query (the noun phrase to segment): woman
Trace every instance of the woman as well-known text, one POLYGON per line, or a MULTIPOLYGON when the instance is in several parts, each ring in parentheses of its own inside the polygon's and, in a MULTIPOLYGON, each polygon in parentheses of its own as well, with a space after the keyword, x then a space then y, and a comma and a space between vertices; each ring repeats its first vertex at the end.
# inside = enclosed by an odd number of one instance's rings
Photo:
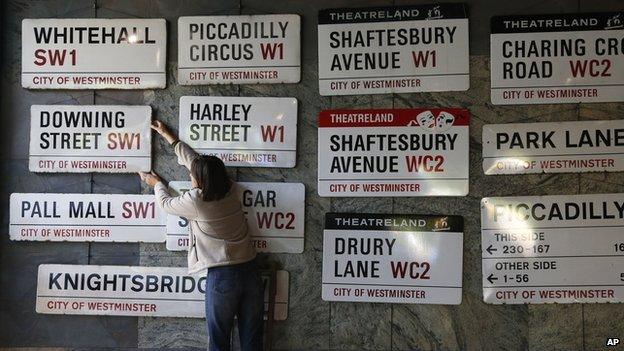
POLYGON ((166 186, 155 173, 140 173, 141 179, 154 189, 157 201, 163 210, 169 214, 188 218, 190 228, 188 258, 189 273, 196 273, 207 269, 205 296, 206 319, 209 337, 209 350, 219 351, 230 349, 230 337, 235 316, 237 316, 240 338, 241 350, 263 350, 263 289, 260 275, 255 258, 256 253, 252 245, 242 207, 235 191, 236 184, 230 180, 223 162, 215 156, 201 156, 170 132, 166 125, 159 121, 153 121, 152 128, 174 147, 179 163, 189 169, 193 188, 181 196, 171 197, 166 186))

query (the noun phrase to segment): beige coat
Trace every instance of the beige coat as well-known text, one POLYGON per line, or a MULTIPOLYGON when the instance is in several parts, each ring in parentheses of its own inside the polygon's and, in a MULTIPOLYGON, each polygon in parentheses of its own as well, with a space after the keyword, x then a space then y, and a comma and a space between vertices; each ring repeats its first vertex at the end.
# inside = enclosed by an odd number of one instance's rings
MULTIPOLYGON (((229 265, 246 262, 255 258, 256 254, 251 241, 242 207, 235 190, 237 184, 233 184, 232 188, 224 199, 212 201, 204 201, 201 196, 201 189, 195 187, 177 198, 170 196, 166 185, 159 181, 154 188, 157 202, 166 213, 188 218, 190 231, 189 236, 188 267, 190 273, 196 273, 211 267, 229 265)), ((192 148, 179 140, 174 147, 179 163, 190 170, 192 162, 198 155, 192 148)))

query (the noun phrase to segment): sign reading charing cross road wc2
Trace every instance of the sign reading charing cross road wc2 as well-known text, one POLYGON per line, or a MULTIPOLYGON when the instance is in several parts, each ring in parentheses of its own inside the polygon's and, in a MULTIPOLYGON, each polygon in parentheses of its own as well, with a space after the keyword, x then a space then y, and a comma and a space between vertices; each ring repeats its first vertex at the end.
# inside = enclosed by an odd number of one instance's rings
POLYGON ((88 19, 23 19, 22 24, 22 87, 34 89, 137 89, 164 88, 166 84, 166 23, 164 19, 88 19))

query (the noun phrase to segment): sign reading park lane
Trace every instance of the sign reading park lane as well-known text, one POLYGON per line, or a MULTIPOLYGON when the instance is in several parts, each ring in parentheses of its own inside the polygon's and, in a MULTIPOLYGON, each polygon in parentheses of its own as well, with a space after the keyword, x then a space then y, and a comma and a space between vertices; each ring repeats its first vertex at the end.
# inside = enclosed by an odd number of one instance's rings
MULTIPOLYGON (((299 183, 238 182, 235 190, 240 198, 247 220, 248 226, 254 247, 259 252, 286 253, 302 253, 304 248, 305 198, 305 189, 303 184, 299 183)), ((174 251, 187 250, 189 242, 189 234, 188 219, 172 215, 167 215, 167 235, 166 246, 168 250, 174 251)), ((191 183, 186 181, 171 181, 169 185, 170 192, 175 195, 180 195, 191 188, 191 183)))
POLYGON ((344 214, 326 213, 323 246, 322 300, 329 301, 375 302, 435 304, 461 304, 462 289, 463 218, 457 216, 399 215, 367 214, 344 214))
POLYGON ((624 101, 622 90, 624 86, 624 12, 612 12, 608 13, 585 13, 542 15, 520 15, 491 17, 491 99, 493 104, 540 104, 563 103, 604 102, 624 101))
POLYGON ((116 242, 165 242, 166 217, 157 204, 153 195, 107 194, 65 194, 43 193, 12 193, 10 199, 10 225, 9 232, 11 240, 32 241, 116 242))
POLYGON ((607 120, 603 121, 582 121, 560 122, 503 124, 484 125, 482 134, 483 156, 483 171, 487 174, 553 173, 568 172, 614 172, 624 170, 624 120, 607 120))
MULTIPOLYGON (((41 264, 38 271, 36 313, 51 314, 136 316, 205 318, 204 299, 206 276, 197 274, 189 275, 186 268, 177 267, 108 266, 41 264)), ((276 287, 274 320, 286 320, 288 312, 289 284, 289 273, 280 269, 276 274, 276 287)), ((269 276, 263 273, 263 279, 265 291, 265 315, 268 310, 269 276)))
POLYGON ((151 170, 151 106, 107 106, 103 105, 89 106, 67 105, 32 105, 31 110, 31 119, 29 161, 29 169, 33 172, 48 172, 79 173, 100 172, 125 173, 151 170))
POLYGON ((342 95, 467 90, 469 86, 468 16, 466 4, 447 4, 382 7, 326 9, 319 12, 318 27, 319 90, 321 95, 342 95))
POLYGON ((468 194, 469 111, 461 109, 376 109, 372 110, 332 110, 320 111, 318 125, 318 190, 321 196, 341 197, 348 196, 464 196, 468 194))
POLYGON ((559 303, 605 303, 624 302, 624 200, 624 194, 596 194, 592 195, 567 195, 559 196, 483 198, 481 204, 483 295, 485 302, 496 304, 559 303))
POLYGON ((166 23, 164 19, 108 19, 83 18, 79 19, 23 19, 22 24, 22 86, 26 88, 39 89, 139 89, 164 88, 166 84, 166 23))
POLYGON ((228 166, 243 167, 270 167, 293 168, 296 162, 297 118, 297 100, 293 98, 241 97, 221 97, 185 96, 180 98, 180 138, 200 153, 217 156, 228 166))
POLYGON ((262 83, 296 83, 300 81, 300 17, 296 15, 246 15, 242 16, 202 16, 180 17, 178 21, 178 77, 180 84, 186 85, 207 84, 225 84, 230 83, 239 84, 262 83))

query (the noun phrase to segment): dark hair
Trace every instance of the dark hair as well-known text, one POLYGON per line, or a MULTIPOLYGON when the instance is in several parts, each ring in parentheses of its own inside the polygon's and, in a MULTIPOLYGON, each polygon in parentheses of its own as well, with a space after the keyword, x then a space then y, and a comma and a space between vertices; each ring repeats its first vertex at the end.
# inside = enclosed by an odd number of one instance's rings
POLYGON ((204 201, 210 201, 223 199, 231 188, 232 184, 224 164, 221 159, 214 156, 202 155, 194 159, 191 165, 191 173, 197 182, 199 187, 202 191, 202 197, 204 201))

